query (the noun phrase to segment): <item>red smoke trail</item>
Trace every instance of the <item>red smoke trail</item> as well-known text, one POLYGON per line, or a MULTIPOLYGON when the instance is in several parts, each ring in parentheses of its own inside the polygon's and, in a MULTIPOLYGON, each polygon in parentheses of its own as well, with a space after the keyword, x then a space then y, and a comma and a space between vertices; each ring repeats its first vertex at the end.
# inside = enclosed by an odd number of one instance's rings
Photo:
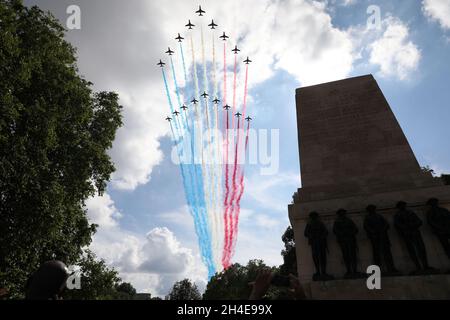
MULTIPOLYGON (((235 150, 235 155, 233 173, 232 195, 230 200, 231 214, 230 213, 232 227, 231 228, 231 240, 228 247, 227 251, 228 257, 227 255, 228 265, 234 252, 234 248, 237 240, 238 222, 240 211, 240 200, 242 196, 244 187, 243 179, 244 177, 244 171, 241 172, 241 166, 238 162, 239 147, 240 137, 240 122, 238 117, 237 124, 237 138, 235 150), (239 178, 239 184, 237 184, 236 179, 236 174, 239 178), (239 186, 239 196, 237 192, 239 186)), ((244 94, 242 113, 242 118, 245 119, 245 115, 247 98, 248 76, 248 64, 246 67, 244 94)), ((248 124, 247 128, 247 132, 245 150, 247 146, 248 140, 248 124)))
MULTIPOLYGON (((246 68, 245 80, 244 91, 243 105, 242 112, 242 119, 245 119, 247 102, 247 97, 248 79, 248 65, 247 63, 246 68)), ((239 163, 238 168, 238 172, 240 172, 241 168, 241 166, 239 163)), ((244 174, 240 173, 239 174, 240 176, 244 174)))
POLYGON ((237 138, 235 146, 234 162, 232 180, 232 195, 230 201, 230 205, 229 206, 231 210, 230 217, 230 226, 231 224, 229 241, 228 243, 226 260, 228 265, 230 264, 231 256, 233 249, 233 243, 235 243, 235 235, 236 237, 235 226, 236 224, 234 214, 235 216, 235 209, 233 205, 233 200, 234 202, 236 198, 237 182, 236 184, 237 169, 238 155, 240 135, 240 120, 238 117, 237 122, 237 138))
MULTIPOLYGON (((225 270, 229 265, 227 264, 226 257, 228 256, 227 247, 228 249, 229 237, 230 235, 228 217, 229 219, 228 204, 229 194, 230 190, 229 181, 228 151, 229 147, 229 136, 228 138, 229 123, 228 108, 226 111, 226 121, 225 132, 226 138, 224 146, 224 151, 225 179, 225 189, 226 189, 223 206, 225 211, 224 214, 224 244, 222 256, 222 264, 225 270)), ((226 72, 226 42, 224 42, 224 47, 223 51, 224 61, 223 69, 224 79, 223 102, 224 106, 227 105, 227 92, 226 79, 227 81, 226 72)))
MULTIPOLYGON (((231 245, 233 241, 233 234, 234 234, 232 226, 236 223, 233 222, 233 209, 232 205, 234 196, 236 191, 235 189, 236 185, 235 178, 233 178, 233 183, 231 185, 231 198, 229 195, 229 187, 228 189, 228 193, 226 196, 227 201, 225 210, 226 214, 226 221, 229 221, 230 227, 226 226, 226 238, 224 244, 224 253, 223 258, 225 261, 224 268, 226 268, 225 265, 229 267, 230 261, 231 245)), ((233 132, 234 134, 235 125, 234 116, 236 109, 236 91, 237 59, 237 55, 235 55, 234 64, 233 87, 232 120, 232 124, 233 132)), ((229 177, 227 173, 226 180, 226 184, 230 185, 229 177)), ((236 162, 235 160, 233 177, 236 175, 235 170, 236 162)), ((228 162, 227 164, 227 171, 228 169, 228 162)))
POLYGON ((229 176, 228 151, 229 147, 228 134, 229 126, 229 122, 228 109, 226 112, 226 141, 224 153, 225 155, 225 189, 226 189, 224 201, 224 224, 225 228, 224 237, 224 244, 222 258, 222 264, 225 270, 229 265, 227 262, 228 250, 230 239, 230 234, 229 217, 229 203, 228 205, 230 189, 229 176))
MULTIPOLYGON (((238 226, 240 210, 240 203, 244 190, 244 169, 243 169, 240 174, 239 188, 240 188, 239 194, 236 201, 236 215, 234 220, 234 224, 233 228, 236 235, 238 234, 238 226)), ((244 154, 246 154, 248 147, 248 137, 250 125, 250 121, 248 121, 247 125, 244 152, 244 154)), ((234 254, 235 242, 236 244, 237 237, 235 237, 232 246, 232 254, 234 254)))

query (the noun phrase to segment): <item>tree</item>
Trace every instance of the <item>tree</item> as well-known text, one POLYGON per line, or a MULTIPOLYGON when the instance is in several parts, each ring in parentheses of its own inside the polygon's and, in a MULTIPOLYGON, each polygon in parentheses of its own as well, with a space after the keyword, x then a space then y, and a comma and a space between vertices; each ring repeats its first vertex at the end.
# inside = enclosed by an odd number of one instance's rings
POLYGON ((191 283, 190 279, 185 279, 183 280, 175 283, 171 291, 167 297, 165 297, 169 300, 201 300, 201 296, 197 287, 195 283, 191 283))
POLYGON ((114 299, 117 295, 116 289, 119 285, 120 279, 118 276, 118 272, 107 267, 105 261, 101 259, 97 261, 95 254, 88 250, 85 253, 77 263, 77 265, 80 269, 81 283, 81 289, 65 290, 64 295, 64 299, 87 300, 95 300, 114 299))
POLYGON ((130 283, 122 282, 118 276, 118 272, 112 268, 108 267, 103 259, 97 259, 94 253, 87 249, 84 254, 77 264, 80 269, 81 283, 81 288, 72 290, 66 289, 64 293, 64 299, 87 300, 128 300, 133 299, 136 294, 136 290, 130 283))
POLYGON ((289 226, 281 238, 283 242, 285 247, 282 251, 281 254, 283 258, 283 263, 280 267, 280 273, 284 275, 288 275, 290 274, 297 275, 297 263, 296 256, 295 241, 294 232, 291 226, 289 226))
POLYGON ((262 260, 250 260, 246 266, 243 266, 238 263, 233 264, 228 268, 219 273, 215 274, 208 283, 203 297, 204 300, 219 300, 223 299, 230 300, 237 300, 248 299, 252 288, 249 283, 255 280, 259 272, 264 268, 268 268, 262 260))
POLYGON ((122 300, 127 299, 132 299, 136 294, 137 293, 135 288, 129 283, 126 282, 122 282, 122 283, 116 286, 116 290, 119 294, 122 300))
POLYGON ((83 202, 97 192, 102 193, 114 168, 107 151, 111 146, 117 129, 121 124, 121 114, 117 94, 110 92, 93 93, 91 89, 92 84, 78 75, 74 48, 64 40, 64 29, 54 17, 36 7, 27 8, 18 0, 2 0, 0 4, 0 221, 0 286, 8 289, 12 297, 21 297, 27 277, 43 262, 57 258, 69 265, 75 263, 82 253, 82 248, 88 246, 96 227, 88 222, 83 202))

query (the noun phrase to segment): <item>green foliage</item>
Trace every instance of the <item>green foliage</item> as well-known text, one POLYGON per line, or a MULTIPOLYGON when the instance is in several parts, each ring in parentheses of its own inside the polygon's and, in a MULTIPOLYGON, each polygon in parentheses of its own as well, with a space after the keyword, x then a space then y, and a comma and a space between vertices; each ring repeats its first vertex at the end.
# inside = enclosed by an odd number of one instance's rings
MULTIPOLYGON (((271 269, 274 274, 280 274, 286 276, 290 274, 297 275, 297 268, 294 233, 293 228, 289 226, 281 238, 285 247, 281 252, 284 262, 279 268, 274 267, 270 268, 266 266, 262 260, 250 260, 245 267, 237 263, 232 265, 227 269, 213 276, 210 280, 203 295, 203 300, 233 300, 248 299, 252 289, 250 283, 254 281, 261 270, 267 268, 271 269)), ((288 288, 271 286, 265 296, 268 300, 285 299, 292 299, 293 295, 288 288)))
POLYGON ((136 294, 136 290, 130 283, 122 282, 118 276, 118 272, 113 269, 107 267, 103 259, 97 259, 94 253, 88 250, 87 249, 81 259, 77 262, 77 266, 81 268, 81 289, 65 290, 63 299, 70 300, 128 300, 133 299, 136 294))
POLYGON ((137 293, 135 288, 129 283, 125 282, 122 283, 116 286, 116 288, 115 288, 121 300, 125 300, 132 299, 136 294, 137 293))
POLYGON ((231 300, 248 299, 252 288, 249 283, 254 281, 261 269, 268 268, 262 260, 250 260, 246 266, 243 266, 238 263, 233 264, 227 269, 215 274, 208 283, 203 297, 204 300, 231 300))
POLYGON ((116 288, 119 284, 120 279, 118 275, 117 271, 108 268, 103 259, 97 260, 95 255, 91 251, 87 250, 81 259, 77 262, 77 266, 81 268, 81 289, 65 290, 64 295, 64 299, 89 300, 96 300, 113 299, 117 293, 116 288))
POLYGON ((442 174, 441 177, 442 180, 445 185, 450 185, 450 175, 448 174, 442 174))
POLYGON ((106 151, 111 147, 117 129, 121 124, 121 117, 117 94, 110 92, 93 93, 89 82, 80 77, 76 66, 75 49, 64 40, 64 29, 53 16, 35 7, 26 9, 19 0, 2 0, 0 4, 0 204, 0 286, 8 289, 12 297, 21 297, 27 277, 44 261, 57 258, 68 264, 74 264, 81 255, 83 247, 88 246, 96 227, 88 222, 84 208, 84 201, 96 192, 102 193, 114 167, 106 151))
POLYGON ((421 171, 424 173, 428 173, 433 176, 435 175, 435 174, 434 170, 427 165, 428 166, 423 166, 421 167, 421 171))
POLYGON ((185 279, 183 280, 175 283, 171 291, 167 297, 165 298, 168 300, 201 300, 201 296, 197 287, 195 283, 191 283, 190 279, 185 279))

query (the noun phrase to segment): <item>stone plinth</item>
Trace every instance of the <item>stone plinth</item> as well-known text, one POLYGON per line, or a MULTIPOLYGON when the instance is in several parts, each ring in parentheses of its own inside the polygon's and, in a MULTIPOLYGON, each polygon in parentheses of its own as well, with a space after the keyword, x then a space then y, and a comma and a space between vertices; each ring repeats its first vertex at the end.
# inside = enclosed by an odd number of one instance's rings
POLYGON ((395 277, 390 277, 382 278, 381 283, 381 290, 367 290, 366 285, 366 279, 348 280, 341 280, 326 282, 312 282, 305 288, 306 294, 314 299, 327 300, 343 299, 348 300, 381 300, 392 299, 411 300, 415 299, 430 300, 446 300, 450 299, 450 275, 429 275, 427 276, 395 277))
MULTIPOLYGON (((358 227, 359 263, 360 271, 365 272, 367 267, 372 264, 372 249, 362 225, 367 205, 374 204, 390 223, 389 235, 392 243, 392 251, 396 267, 406 274, 414 270, 414 266, 408 255, 406 248, 393 226, 393 215, 396 203, 401 200, 406 201, 411 209, 419 215, 424 223, 422 232, 430 264, 434 267, 444 270, 450 269, 450 262, 436 238, 431 232, 425 218, 425 202, 432 197, 440 199, 440 205, 450 209, 450 186, 422 171, 405 136, 381 91, 373 77, 369 75, 298 89, 296 95, 300 158, 302 186, 294 196, 294 203, 289 206, 289 217, 295 233, 298 270, 301 281, 307 284, 311 282, 314 269, 310 248, 304 236, 304 231, 310 211, 318 211, 329 232, 328 242, 330 252, 328 256, 328 272, 338 278, 344 276, 345 268, 340 249, 332 232, 332 227, 338 208, 345 208, 358 227)), ((408 277, 403 277, 403 281, 408 281, 408 277)), ((363 290, 368 290, 364 283, 363 290)))

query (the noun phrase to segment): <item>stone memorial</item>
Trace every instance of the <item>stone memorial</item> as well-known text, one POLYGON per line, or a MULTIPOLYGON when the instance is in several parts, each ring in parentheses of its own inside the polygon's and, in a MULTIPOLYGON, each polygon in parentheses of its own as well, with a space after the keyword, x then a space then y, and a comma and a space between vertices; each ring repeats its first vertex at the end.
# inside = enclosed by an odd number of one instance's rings
POLYGON ((444 248, 450 237, 445 235, 445 231, 436 232, 427 221, 431 207, 427 202, 430 198, 437 198, 442 209, 438 215, 445 216, 445 208, 450 209, 450 186, 421 168, 402 130, 380 88, 371 74, 297 89, 296 94, 297 116, 301 177, 301 186, 293 196, 293 203, 289 205, 289 218, 294 230, 299 278, 304 283, 310 297, 320 299, 379 299, 450 298, 450 275, 446 274, 450 268, 450 258, 444 248), (355 236, 358 245, 356 270, 366 272, 367 267, 374 264, 373 243, 363 228, 369 205, 376 206, 376 210, 388 223, 389 246, 398 274, 393 274, 382 265, 381 290, 368 290, 365 279, 348 279, 343 276, 350 271, 343 258, 342 251, 333 229, 337 210, 344 209, 359 231, 355 236), (414 212, 423 223, 418 229, 425 248, 428 273, 417 274, 417 263, 411 259, 411 248, 406 247, 404 234, 400 235, 394 224, 394 217, 398 210, 397 205, 401 201, 405 202, 408 209, 414 212), (311 212, 317 212, 328 230, 328 244, 327 271, 336 280, 324 281, 313 281, 316 270, 308 241, 304 233, 311 212))

